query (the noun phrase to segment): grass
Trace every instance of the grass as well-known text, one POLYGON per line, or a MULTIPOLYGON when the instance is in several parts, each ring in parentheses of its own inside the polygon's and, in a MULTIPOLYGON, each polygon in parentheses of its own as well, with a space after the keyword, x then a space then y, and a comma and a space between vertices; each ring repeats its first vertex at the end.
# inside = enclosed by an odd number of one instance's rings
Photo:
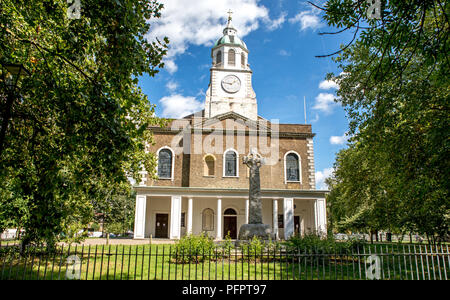
MULTIPOLYGON (((241 252, 232 250, 230 256, 221 255, 220 249, 199 257, 199 263, 178 263, 174 256, 173 245, 101 245, 97 246, 83 246, 58 248, 58 253, 49 253, 31 250, 27 255, 20 256, 15 252, 2 253, 0 257, 0 279, 24 279, 45 280, 66 279, 66 271, 72 269, 67 262, 69 255, 77 255, 81 260, 81 280, 148 280, 184 280, 188 279, 211 280, 236 280, 323 279, 365 279, 368 266, 364 262, 365 257, 371 253, 379 253, 382 267, 381 276, 386 279, 431 279, 448 278, 450 269, 448 253, 444 256, 428 255, 414 256, 414 247, 401 245, 367 245, 364 250, 354 256, 341 253, 321 253, 319 250, 318 255, 297 257, 264 252, 262 256, 243 256, 241 252), (394 253, 406 253, 406 255, 398 255, 394 253)), ((416 246, 415 253, 425 253, 425 249, 416 246)))

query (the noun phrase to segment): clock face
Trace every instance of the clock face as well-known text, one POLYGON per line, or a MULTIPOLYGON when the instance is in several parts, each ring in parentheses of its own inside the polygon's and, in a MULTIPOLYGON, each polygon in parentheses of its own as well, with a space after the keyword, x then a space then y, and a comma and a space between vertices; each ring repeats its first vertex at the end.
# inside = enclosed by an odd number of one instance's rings
POLYGON ((235 93, 239 91, 241 86, 241 83, 238 77, 234 75, 226 75, 228 76, 224 77, 221 83, 224 90, 229 93, 235 93))

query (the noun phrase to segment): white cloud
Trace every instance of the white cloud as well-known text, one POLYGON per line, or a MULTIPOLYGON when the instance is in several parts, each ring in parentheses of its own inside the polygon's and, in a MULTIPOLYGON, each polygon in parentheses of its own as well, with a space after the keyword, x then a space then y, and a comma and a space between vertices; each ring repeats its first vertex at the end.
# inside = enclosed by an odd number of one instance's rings
POLYGON ((265 23, 269 23, 267 25, 268 30, 272 31, 277 29, 280 28, 285 21, 287 14, 286 12, 282 12, 279 18, 276 19, 265 23))
POLYGON ((326 90, 331 89, 339 89, 339 85, 335 82, 331 80, 325 80, 321 82, 320 81, 319 88, 322 89, 326 90))
POLYGON ((169 81, 166 85, 166 87, 170 92, 174 92, 178 87, 178 84, 177 83, 173 81, 169 81))
POLYGON ((175 73, 178 69, 178 68, 173 59, 164 59, 165 69, 171 74, 175 73))
POLYGON ((313 119, 309 122, 313 123, 315 123, 319 120, 319 116, 316 112, 315 115, 314 119, 313 119))
POLYGON ((199 101, 194 97, 186 97, 178 94, 174 94, 169 96, 164 97, 159 100, 163 108, 162 117, 170 118, 174 118, 178 119, 203 109, 203 103, 199 101))
POLYGON ((331 114, 336 104, 334 100, 336 97, 335 95, 328 93, 320 93, 315 99, 315 103, 313 107, 312 108, 316 110, 320 110, 326 114, 331 114))
POLYGON ((336 145, 343 145, 348 139, 348 137, 346 133, 343 134, 345 135, 339 136, 331 136, 329 140, 331 144, 336 145))
POLYGON ((309 28, 313 30, 315 30, 325 25, 321 22, 320 11, 320 10, 316 8, 312 8, 312 9, 306 11, 302 11, 298 13, 295 17, 289 19, 289 22, 295 24, 293 23, 298 23, 300 26, 300 30, 303 31, 309 28))
POLYGON ((290 56, 291 54, 291 53, 283 49, 279 51, 279 55, 284 56, 290 56))
POLYGON ((279 28, 285 20, 285 14, 274 20, 270 19, 268 9, 259 3, 261 0, 223 0, 219 1, 203 0, 197 0, 193 3, 185 0, 161 0, 160 2, 165 5, 162 11, 161 19, 150 19, 151 26, 150 31, 146 37, 153 41, 155 37, 162 38, 166 35, 170 41, 168 53, 165 59, 167 71, 173 73, 177 71, 177 67, 175 61, 176 56, 185 53, 190 45, 201 45, 211 47, 216 40, 222 35, 222 31, 226 24, 227 16, 227 12, 230 8, 233 12, 233 24, 238 31, 238 35, 242 38, 259 27, 260 23, 264 23, 269 30, 273 30, 279 28))
POLYGON ((315 173, 316 187, 316 188, 321 189, 327 189, 327 185, 325 183, 325 179, 331 176, 333 172, 333 168, 326 168, 322 171, 318 171, 315 173))

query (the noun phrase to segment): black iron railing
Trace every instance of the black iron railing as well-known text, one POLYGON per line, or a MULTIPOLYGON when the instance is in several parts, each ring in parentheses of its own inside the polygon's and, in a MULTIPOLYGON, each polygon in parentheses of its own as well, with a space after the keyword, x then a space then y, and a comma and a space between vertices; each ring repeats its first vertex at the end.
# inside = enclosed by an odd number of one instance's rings
POLYGON ((450 261, 448 245, 380 244, 359 246, 354 249, 331 249, 309 248, 288 249, 284 248, 253 248, 249 246, 237 247, 215 247, 207 249, 190 249, 177 247, 173 245, 131 245, 59 246, 51 250, 45 247, 28 247, 21 255, 18 245, 4 245, 0 246, 0 279, 5 280, 62 280, 69 279, 92 280, 225 280, 361 280, 371 279, 392 280, 447 280, 450 276, 450 261))

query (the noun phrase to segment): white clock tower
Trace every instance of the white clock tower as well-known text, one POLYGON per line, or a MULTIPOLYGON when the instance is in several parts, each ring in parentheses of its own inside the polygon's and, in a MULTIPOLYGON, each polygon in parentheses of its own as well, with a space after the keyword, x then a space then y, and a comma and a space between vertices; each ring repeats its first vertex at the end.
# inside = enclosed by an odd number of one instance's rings
POLYGON ((228 22, 226 27, 223 31, 223 36, 217 40, 211 52, 212 60, 212 64, 210 82, 206 95, 205 108, 205 117, 210 118, 232 111, 237 113, 252 120, 257 120, 257 105, 256 96, 252 86, 252 72, 248 63, 248 50, 246 44, 236 35, 237 31, 232 24, 231 12, 229 12, 228 22))

